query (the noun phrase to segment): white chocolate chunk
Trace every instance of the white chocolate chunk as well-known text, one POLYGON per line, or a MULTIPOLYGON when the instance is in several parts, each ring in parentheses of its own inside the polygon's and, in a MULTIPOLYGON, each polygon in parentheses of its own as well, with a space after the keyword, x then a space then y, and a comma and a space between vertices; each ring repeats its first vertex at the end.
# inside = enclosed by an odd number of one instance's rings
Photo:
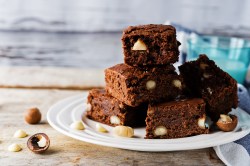
POLYGON ((147 47, 144 42, 140 39, 139 39, 134 43, 134 47, 133 45, 132 50, 147 50, 147 47))

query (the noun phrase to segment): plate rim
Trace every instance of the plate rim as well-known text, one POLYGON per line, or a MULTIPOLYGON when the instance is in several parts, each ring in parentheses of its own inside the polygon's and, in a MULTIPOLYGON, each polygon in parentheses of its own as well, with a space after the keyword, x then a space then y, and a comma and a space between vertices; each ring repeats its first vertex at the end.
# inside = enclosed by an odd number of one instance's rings
MULTIPOLYGON (((201 149, 205 148, 212 147, 232 142, 241 138, 250 133, 250 128, 249 128, 243 132, 239 135, 239 133, 236 139, 229 139, 225 142, 221 143, 222 142, 214 143, 213 145, 207 144, 206 146, 202 145, 199 145, 199 144, 194 147, 190 147, 188 146, 184 148, 179 148, 163 149, 159 148, 143 147, 144 148, 129 146, 115 143, 111 142, 106 142, 100 141, 93 139, 93 136, 89 137, 90 138, 85 137, 81 137, 77 135, 73 132, 69 132, 65 130, 58 126, 58 122, 54 122, 52 117, 51 116, 52 112, 57 110, 57 107, 63 107, 59 110, 61 110, 66 106, 65 104, 70 101, 75 99, 76 100, 82 98, 82 100, 86 100, 86 98, 88 94, 88 92, 82 92, 81 94, 70 96, 58 101, 50 107, 47 113, 47 120, 51 127, 63 134, 72 138, 82 141, 98 145, 111 147, 116 148, 131 150, 142 151, 154 152, 173 151, 192 150, 197 149, 201 149)), ((164 139, 152 139, 152 142, 156 140, 160 140, 163 142, 164 139)), ((239 108, 237 109, 239 109, 248 115, 245 111, 239 108)), ((122 139, 128 139, 126 138, 117 138, 117 140, 122 139)), ((174 139, 175 140, 179 138, 174 139)))

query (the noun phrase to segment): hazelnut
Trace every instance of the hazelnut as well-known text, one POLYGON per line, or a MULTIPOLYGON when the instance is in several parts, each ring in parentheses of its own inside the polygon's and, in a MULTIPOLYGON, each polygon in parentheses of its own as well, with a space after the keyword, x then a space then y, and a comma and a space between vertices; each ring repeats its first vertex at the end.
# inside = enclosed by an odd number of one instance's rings
POLYGON ((134 43, 134 47, 133 45, 132 50, 147 50, 147 47, 144 42, 140 39, 139 39, 134 43))
POLYGON ((146 87, 149 91, 150 90, 154 89, 156 86, 156 82, 152 80, 149 80, 148 82, 147 80, 146 87))
POLYGON ((166 127, 162 126, 160 126, 156 127, 156 129, 154 130, 154 134, 155 136, 159 136, 166 135, 167 134, 167 130, 166 127))
POLYGON ((80 121, 76 121, 74 122, 69 126, 73 129, 80 130, 84 130, 85 128, 82 122, 80 121))
POLYGON ((31 108, 29 109, 25 112, 25 113, 24 117, 26 122, 30 124, 36 124, 40 122, 41 118, 41 114, 38 108, 31 108))
POLYGON ((14 134, 14 137, 17 138, 23 138, 27 136, 27 133, 25 131, 21 130, 17 130, 14 134))
POLYGON ((204 70, 210 65, 204 63, 200 63, 200 67, 203 71, 204 70))
POLYGON ((37 153, 42 153, 44 152, 49 148, 50 144, 50 140, 48 136, 44 133, 38 133, 34 135, 29 138, 27 142, 27 146, 32 152, 37 153))
POLYGON ((110 123, 113 124, 120 124, 120 120, 116 115, 112 115, 110 118, 110 123))
POLYGON ((202 129, 206 129, 206 123, 205 125, 206 117, 204 114, 203 117, 199 118, 198 121, 198 126, 202 129))
POLYGON ((174 86, 180 89, 182 88, 182 84, 180 80, 173 80, 172 83, 174 86))
POLYGON ((113 130, 113 131, 116 136, 127 137, 133 137, 134 136, 134 132, 133 128, 126 126, 116 126, 113 130))
POLYGON ((108 132, 101 124, 97 123, 96 126, 97 131, 105 133, 108 132))
POLYGON ((221 114, 219 119, 216 123, 216 124, 220 130, 227 132, 232 131, 236 128, 238 121, 238 120, 237 116, 233 115, 227 115, 221 114))
POLYGON ((12 144, 8 146, 8 151, 14 152, 18 152, 22 150, 21 146, 17 144, 12 144))

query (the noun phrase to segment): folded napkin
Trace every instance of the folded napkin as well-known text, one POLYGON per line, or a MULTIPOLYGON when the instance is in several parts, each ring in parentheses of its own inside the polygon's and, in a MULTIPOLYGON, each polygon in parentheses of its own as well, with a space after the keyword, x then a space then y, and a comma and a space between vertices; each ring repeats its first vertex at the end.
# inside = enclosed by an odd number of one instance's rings
MULTIPOLYGON (((218 156, 226 165, 231 166, 250 166, 250 134, 248 134, 248 135, 234 142, 214 147, 215 151, 218 156)), ((246 88, 243 86, 239 84, 238 85, 238 91, 239 103, 239 107, 245 111, 250 114, 250 97, 248 92, 246 88)))

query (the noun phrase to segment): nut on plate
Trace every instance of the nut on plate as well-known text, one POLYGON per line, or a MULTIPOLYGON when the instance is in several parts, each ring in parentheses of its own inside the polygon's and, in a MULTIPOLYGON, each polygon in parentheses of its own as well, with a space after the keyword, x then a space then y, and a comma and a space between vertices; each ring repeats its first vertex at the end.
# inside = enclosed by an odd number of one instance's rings
POLYGON ((85 127, 81 121, 76 121, 74 122, 69 126, 73 129, 80 130, 84 130, 85 128, 85 127))
POLYGON ((134 136, 134 132, 133 128, 132 128, 128 126, 117 126, 115 127, 114 127, 113 131, 116 136, 127 137, 133 137, 134 136))
POLYGON ((238 121, 238 120, 237 116, 233 115, 227 115, 221 114, 219 119, 216 123, 216 124, 220 130, 227 132, 232 131, 236 128, 238 121))
POLYGON ((40 122, 42 114, 41 116, 41 114, 40 110, 37 108, 31 108, 29 109, 25 112, 24 117, 25 121, 30 124, 38 124, 40 122))
POLYGON ((44 133, 38 133, 34 135, 29 138, 27 142, 27 146, 32 152, 37 153, 42 153, 44 152, 49 148, 50 144, 50 140, 48 136, 44 133))

